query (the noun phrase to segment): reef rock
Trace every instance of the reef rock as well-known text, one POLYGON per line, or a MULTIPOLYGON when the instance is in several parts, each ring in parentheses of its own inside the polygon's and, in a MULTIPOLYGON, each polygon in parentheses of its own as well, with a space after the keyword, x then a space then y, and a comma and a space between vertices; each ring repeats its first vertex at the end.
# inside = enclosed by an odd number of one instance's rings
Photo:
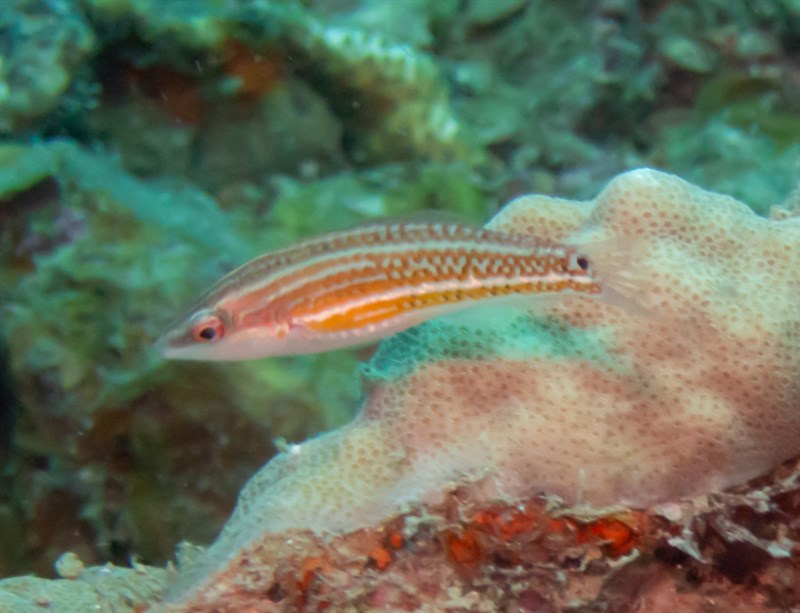
MULTIPOLYGON (((33 0, 20 0, 0 3, 0 23, 2 27, 3 56, 0 65, 0 134, 7 135, 19 130, 24 130, 65 102, 62 98, 73 82, 75 75, 94 50, 95 37, 83 17, 73 10, 73 3, 57 0, 53 2, 37 2, 33 0)), ((76 92, 76 98, 71 104, 79 104, 76 92)))
POLYGON ((84 569, 82 562, 74 553, 65 553, 55 564, 59 579, 47 579, 30 576, 8 578, 0 581, 0 612, 5 613, 36 613, 46 611, 57 611, 61 613, 84 613, 91 611, 98 613, 136 613, 158 598, 173 573, 168 570, 149 567, 133 562, 133 568, 122 568, 109 564, 84 569))
POLYGON ((513 503, 542 494, 593 512, 615 507, 641 508, 709 493, 744 482, 800 454, 800 218, 766 220, 732 198, 704 191, 671 175, 640 169, 617 177, 593 202, 574 202, 539 196, 520 197, 504 208, 489 226, 563 242, 602 240, 629 246, 632 253, 623 273, 639 285, 628 309, 580 296, 519 306, 478 309, 468 316, 437 320, 387 340, 363 372, 367 389, 360 415, 346 427, 289 448, 265 466, 244 488, 235 512, 216 542, 189 567, 169 599, 178 609, 203 611, 257 593, 262 603, 276 569, 273 534, 294 529, 318 534, 356 531, 387 521, 412 505, 441 504, 447 493, 466 485, 477 504, 513 503))

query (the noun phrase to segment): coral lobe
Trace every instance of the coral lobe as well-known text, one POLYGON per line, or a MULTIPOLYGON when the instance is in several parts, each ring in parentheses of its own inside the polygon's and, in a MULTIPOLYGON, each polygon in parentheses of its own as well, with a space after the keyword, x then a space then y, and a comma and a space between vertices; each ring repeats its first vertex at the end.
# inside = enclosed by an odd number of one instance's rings
MULTIPOLYGON (((501 499, 510 503, 540 493, 601 513, 608 506, 642 508, 705 494, 742 483, 798 454, 800 438, 800 338, 785 332, 798 326, 799 218, 776 221, 760 218, 731 198, 703 191, 675 177, 641 169, 618 177, 593 202, 569 203, 531 195, 510 203, 490 224, 501 229, 540 228, 544 239, 643 235, 648 245, 632 265, 646 282, 643 298, 656 317, 632 317, 617 306, 575 296, 557 303, 481 313, 472 320, 437 320, 424 325, 426 335, 397 335, 384 344, 404 346, 387 364, 376 355, 370 375, 373 379, 359 416, 350 425, 299 445, 271 461, 246 485, 235 513, 215 544, 185 575, 178 600, 198 603, 236 577, 238 560, 245 554, 250 561, 262 538, 291 529, 338 533, 362 529, 392 517, 408 504, 435 503, 453 485, 470 485, 471 499, 485 505, 501 499), (458 352, 464 341, 483 349, 466 358, 458 352), (450 350, 440 354, 430 350, 439 344, 450 350)), ((577 533, 579 539, 601 539, 614 556, 632 550, 636 531, 613 517, 577 533)), ((467 565, 483 561, 480 532, 467 528, 442 532, 449 560, 467 565)), ((513 534, 521 516, 493 526, 513 534)))

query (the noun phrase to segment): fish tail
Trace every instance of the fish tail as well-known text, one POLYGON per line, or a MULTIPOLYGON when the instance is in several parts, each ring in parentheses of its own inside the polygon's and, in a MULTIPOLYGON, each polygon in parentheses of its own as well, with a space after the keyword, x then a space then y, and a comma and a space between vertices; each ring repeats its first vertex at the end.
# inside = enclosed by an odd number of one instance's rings
POLYGON ((623 236, 609 239, 578 243, 579 256, 583 255, 588 261, 588 270, 601 286, 601 299, 632 314, 652 318, 656 314, 645 304, 650 283, 649 275, 644 272, 641 262, 646 255, 645 239, 637 236, 623 236))

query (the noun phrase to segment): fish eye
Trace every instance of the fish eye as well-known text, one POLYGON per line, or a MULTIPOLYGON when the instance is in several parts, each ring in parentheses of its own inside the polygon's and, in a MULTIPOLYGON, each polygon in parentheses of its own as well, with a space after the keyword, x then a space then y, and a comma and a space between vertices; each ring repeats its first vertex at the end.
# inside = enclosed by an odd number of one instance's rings
POLYGON ((587 257, 585 256, 578 256, 576 260, 577 265, 584 271, 588 271, 589 265, 589 261, 587 257))
POLYGON ((192 328, 192 337, 198 342, 207 343, 219 340, 224 336, 225 329, 222 321, 217 315, 210 315, 196 322, 192 328))

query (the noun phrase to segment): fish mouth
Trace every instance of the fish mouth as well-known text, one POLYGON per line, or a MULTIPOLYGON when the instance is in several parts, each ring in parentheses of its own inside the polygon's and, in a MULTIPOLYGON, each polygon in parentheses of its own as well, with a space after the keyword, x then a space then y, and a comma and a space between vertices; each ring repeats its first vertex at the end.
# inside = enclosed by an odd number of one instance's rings
POLYGON ((170 336, 169 332, 159 337, 155 342, 153 346, 160 356, 168 359, 171 357, 172 349, 169 342, 170 336))
POLYGON ((175 346, 169 343, 169 337, 161 337, 155 344, 155 348, 163 359, 170 360, 198 360, 209 359, 194 356, 188 347, 175 346))
POLYGON ((172 331, 164 334, 155 341, 154 347, 161 357, 167 359, 186 359, 185 352, 186 347, 180 342, 182 335, 172 331))

